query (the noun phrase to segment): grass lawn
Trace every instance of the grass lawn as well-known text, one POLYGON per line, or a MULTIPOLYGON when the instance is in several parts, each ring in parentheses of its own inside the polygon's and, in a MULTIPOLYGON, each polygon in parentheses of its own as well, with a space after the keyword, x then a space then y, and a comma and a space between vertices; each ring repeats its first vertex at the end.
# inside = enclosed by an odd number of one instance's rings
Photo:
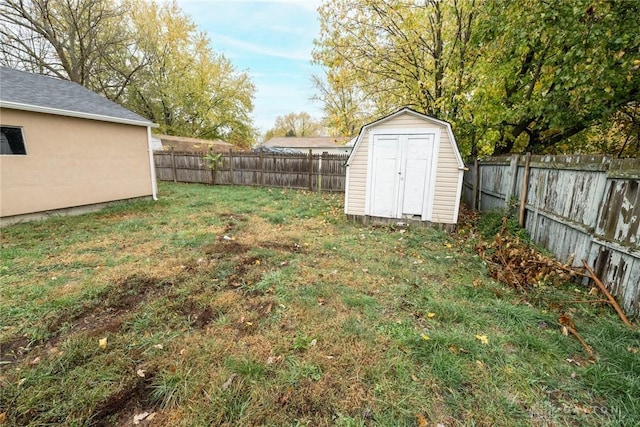
POLYGON ((435 229, 362 226, 344 219, 341 196, 284 190, 161 183, 159 202, 143 201, 120 205, 97 213, 12 226, 2 230, 0 302, 0 425, 134 425, 134 416, 139 425, 358 426, 513 425, 640 425, 640 334, 625 327, 610 307, 566 302, 588 299, 587 290, 573 283, 560 288, 542 284, 527 294, 520 294, 488 278, 482 260, 473 252, 474 239, 466 228, 454 236, 435 229), (592 362, 576 338, 563 335, 558 319, 561 313, 570 313, 581 336, 593 347, 595 358, 592 362))

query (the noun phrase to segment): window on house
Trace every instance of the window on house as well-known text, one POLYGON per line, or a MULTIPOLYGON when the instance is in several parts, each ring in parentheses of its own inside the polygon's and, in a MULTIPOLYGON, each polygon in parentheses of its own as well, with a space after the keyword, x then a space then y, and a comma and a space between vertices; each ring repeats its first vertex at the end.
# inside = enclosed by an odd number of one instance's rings
POLYGON ((9 126, 0 126, 0 155, 26 155, 26 148, 23 135, 22 128, 9 126))

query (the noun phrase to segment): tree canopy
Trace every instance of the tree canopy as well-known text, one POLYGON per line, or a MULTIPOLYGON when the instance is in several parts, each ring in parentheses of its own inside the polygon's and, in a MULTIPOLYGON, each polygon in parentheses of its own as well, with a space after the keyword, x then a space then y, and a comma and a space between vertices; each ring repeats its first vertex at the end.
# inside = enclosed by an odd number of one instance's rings
POLYGON ((303 111, 299 113, 290 113, 284 116, 278 116, 275 121, 274 127, 266 132, 264 138, 265 141, 274 137, 303 137, 322 136, 325 132, 325 128, 322 122, 311 117, 308 113, 303 111))
POLYGON ((314 52, 314 60, 325 67, 325 76, 313 78, 331 127, 350 129, 352 117, 371 119, 406 105, 426 114, 451 122, 459 138, 462 151, 468 154, 495 154, 530 151, 537 152, 611 151, 629 154, 638 145, 637 116, 640 82, 640 34, 637 30, 640 3, 621 0, 575 0, 568 2, 543 2, 535 0, 465 0, 408 2, 401 0, 330 0, 319 8, 321 27, 314 52), (594 144, 595 135, 617 140, 609 144, 594 144))
POLYGON ((65 78, 83 85, 159 124, 160 132, 177 135, 226 140, 237 145, 251 145, 256 135, 250 116, 255 88, 247 74, 236 70, 227 58, 214 52, 208 39, 180 9, 175 1, 160 3, 150 0, 4 0, 0 6, 0 64, 19 69, 65 78))

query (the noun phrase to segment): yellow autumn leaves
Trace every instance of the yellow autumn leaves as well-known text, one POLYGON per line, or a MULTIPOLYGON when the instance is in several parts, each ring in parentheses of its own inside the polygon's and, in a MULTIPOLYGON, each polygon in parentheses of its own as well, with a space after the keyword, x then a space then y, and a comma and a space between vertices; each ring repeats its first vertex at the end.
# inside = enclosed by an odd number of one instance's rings
MULTIPOLYGON (((485 335, 474 335, 475 338, 482 343, 482 344, 487 345, 489 344, 489 340, 487 336, 485 335)), ((427 341, 431 339, 427 334, 423 333, 420 336, 422 340, 427 341)))
POLYGON ((481 342, 482 344, 487 345, 488 345, 489 341, 487 336, 485 335, 475 335, 475 338, 481 342))
MULTIPOLYGON (((489 339, 487 335, 481 335, 478 334, 474 335, 475 339, 479 341, 484 345, 488 345, 489 343, 489 339)), ((420 336, 422 340, 427 341, 431 339, 431 337, 425 333, 422 333, 420 336)), ((427 317, 428 319, 432 319, 436 317, 436 313, 431 312, 427 312, 427 317)))

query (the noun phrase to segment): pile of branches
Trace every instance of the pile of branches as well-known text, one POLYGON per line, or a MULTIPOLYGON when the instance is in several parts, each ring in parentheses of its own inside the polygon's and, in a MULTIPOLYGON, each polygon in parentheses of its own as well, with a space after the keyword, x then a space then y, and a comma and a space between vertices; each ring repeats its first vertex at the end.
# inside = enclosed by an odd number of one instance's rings
MULTIPOLYGON (((490 276, 500 282, 511 286, 520 292, 524 292, 539 284, 552 284, 557 286, 573 280, 578 277, 587 277, 596 285, 588 294, 593 295, 603 295, 606 299, 590 299, 582 301, 571 301, 577 303, 603 303, 611 305, 625 324, 630 328, 634 328, 614 298, 584 259, 583 261, 584 269, 572 267, 573 259, 569 260, 564 264, 538 250, 511 230, 509 226, 509 220, 508 216, 503 216, 500 229, 491 241, 479 238, 475 248, 480 257, 486 262, 490 276)), ((582 345, 589 357, 589 362, 594 362, 594 351, 579 334, 573 321, 568 313, 561 313, 558 319, 564 335, 573 335, 582 345)), ((463 217, 464 222, 458 232, 461 238, 469 234, 480 237, 476 232, 478 220, 477 214, 468 212, 463 217)))
POLYGON ((522 241, 519 237, 508 232, 507 217, 502 217, 502 229, 496 234, 494 240, 490 242, 482 241, 475 246, 475 250, 488 265, 489 274, 495 279, 511 286, 518 290, 523 291, 539 283, 550 283, 556 285, 567 282, 583 274, 571 267, 572 259, 563 264, 551 257, 541 253, 527 243, 522 241))

